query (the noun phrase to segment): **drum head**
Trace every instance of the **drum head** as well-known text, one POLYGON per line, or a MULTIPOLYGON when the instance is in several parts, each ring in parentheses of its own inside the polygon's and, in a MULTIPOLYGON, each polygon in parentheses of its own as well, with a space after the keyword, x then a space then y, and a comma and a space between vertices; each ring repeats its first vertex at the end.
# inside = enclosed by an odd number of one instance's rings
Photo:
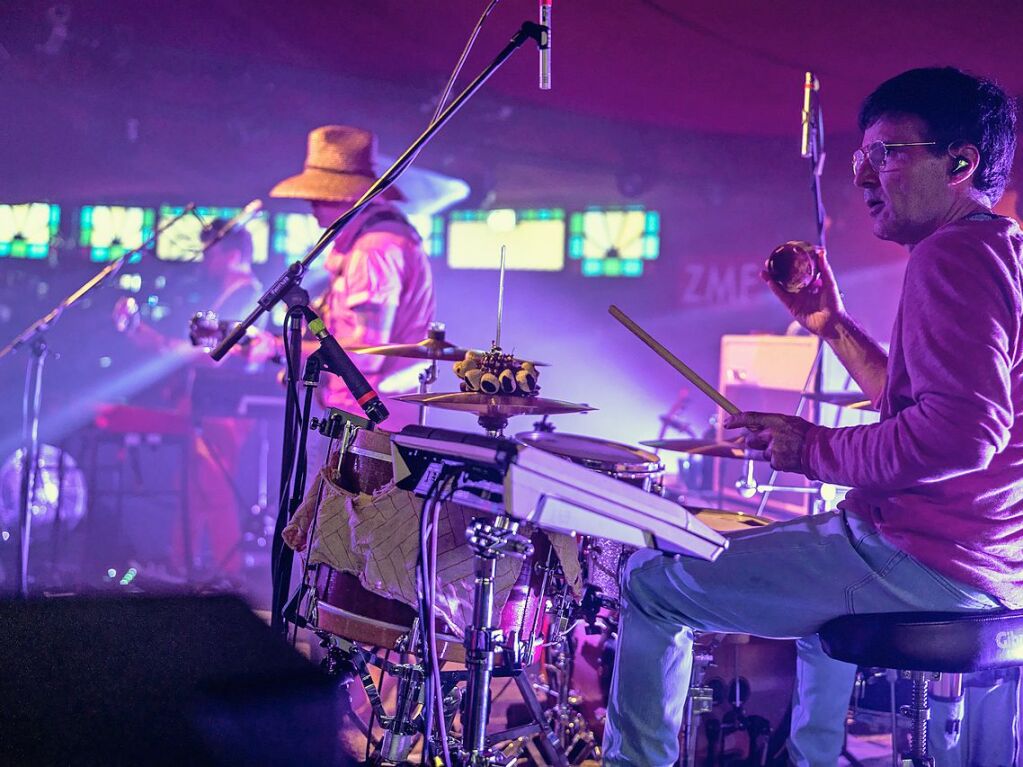
POLYGON ((648 451, 621 443, 573 434, 534 431, 517 434, 515 438, 522 443, 560 456, 600 472, 615 475, 637 475, 659 473, 664 469, 657 455, 648 451))

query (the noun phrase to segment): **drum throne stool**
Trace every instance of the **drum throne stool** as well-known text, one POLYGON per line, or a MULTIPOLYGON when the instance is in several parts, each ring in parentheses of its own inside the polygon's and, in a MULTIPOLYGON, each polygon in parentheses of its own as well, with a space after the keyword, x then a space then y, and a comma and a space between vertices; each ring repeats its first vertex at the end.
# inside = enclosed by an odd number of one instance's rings
POLYGON ((912 682, 912 702, 901 711, 911 719, 910 749, 893 762, 896 767, 933 767, 934 761, 928 754, 929 684, 944 674, 954 675, 1023 665, 1023 611, 999 611, 986 613, 907 612, 901 613, 872 613, 842 616, 826 623, 818 632, 825 652, 832 658, 859 665, 896 669, 912 682))

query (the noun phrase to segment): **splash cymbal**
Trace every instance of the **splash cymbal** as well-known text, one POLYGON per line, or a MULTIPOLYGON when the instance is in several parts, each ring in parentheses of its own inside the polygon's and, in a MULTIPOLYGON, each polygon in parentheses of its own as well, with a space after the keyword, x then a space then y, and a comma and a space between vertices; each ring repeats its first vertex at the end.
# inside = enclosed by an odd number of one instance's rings
POLYGON ((348 351, 360 354, 370 354, 413 359, 432 360, 456 362, 462 360, 469 350, 450 343, 442 339, 428 338, 417 343, 407 344, 387 344, 372 346, 359 346, 349 347, 348 351))
POLYGON ((809 392, 802 395, 806 399, 849 409, 855 409, 867 411, 877 411, 872 403, 863 392, 809 392))
MULTIPOLYGON (((369 354, 414 359, 456 362, 463 360, 467 352, 471 351, 481 355, 484 354, 484 350, 462 348, 438 338, 428 338, 419 342, 410 344, 386 344, 374 346, 352 346, 345 350, 360 354, 369 354)), ((535 366, 547 366, 548 362, 532 361, 535 366)))
POLYGON ((759 460, 763 460, 762 451, 748 450, 743 442, 719 441, 700 439, 686 438, 682 439, 667 439, 643 441, 639 444, 650 447, 695 455, 705 455, 713 457, 718 457, 759 460))
POLYGON ((396 396, 391 399, 448 410, 460 411, 493 418, 505 418, 521 415, 542 416, 586 412, 597 409, 583 403, 574 403, 537 397, 524 397, 509 395, 490 395, 478 392, 455 392, 447 393, 409 394, 396 396))

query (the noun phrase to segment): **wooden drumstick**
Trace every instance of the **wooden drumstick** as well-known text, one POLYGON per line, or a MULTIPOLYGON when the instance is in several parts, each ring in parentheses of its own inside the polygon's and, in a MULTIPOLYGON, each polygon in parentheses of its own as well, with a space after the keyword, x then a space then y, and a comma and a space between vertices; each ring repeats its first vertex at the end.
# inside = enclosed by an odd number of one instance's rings
POLYGON ((610 314, 651 348, 663 359, 728 413, 734 415, 740 413, 740 409, 715 389, 699 375, 669 351, 614 305, 610 305, 609 310, 610 314))

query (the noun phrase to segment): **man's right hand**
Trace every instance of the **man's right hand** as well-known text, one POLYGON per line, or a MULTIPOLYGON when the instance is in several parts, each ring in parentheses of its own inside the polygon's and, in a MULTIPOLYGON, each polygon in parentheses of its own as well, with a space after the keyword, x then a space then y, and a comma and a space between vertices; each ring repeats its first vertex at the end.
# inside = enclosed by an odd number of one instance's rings
POLYGON ((787 292, 771 279, 766 269, 761 271, 761 277, 791 314, 796 321, 808 331, 816 336, 825 337, 832 335, 835 324, 845 316, 845 308, 824 249, 816 248, 820 275, 817 280, 809 286, 796 293, 787 292))

